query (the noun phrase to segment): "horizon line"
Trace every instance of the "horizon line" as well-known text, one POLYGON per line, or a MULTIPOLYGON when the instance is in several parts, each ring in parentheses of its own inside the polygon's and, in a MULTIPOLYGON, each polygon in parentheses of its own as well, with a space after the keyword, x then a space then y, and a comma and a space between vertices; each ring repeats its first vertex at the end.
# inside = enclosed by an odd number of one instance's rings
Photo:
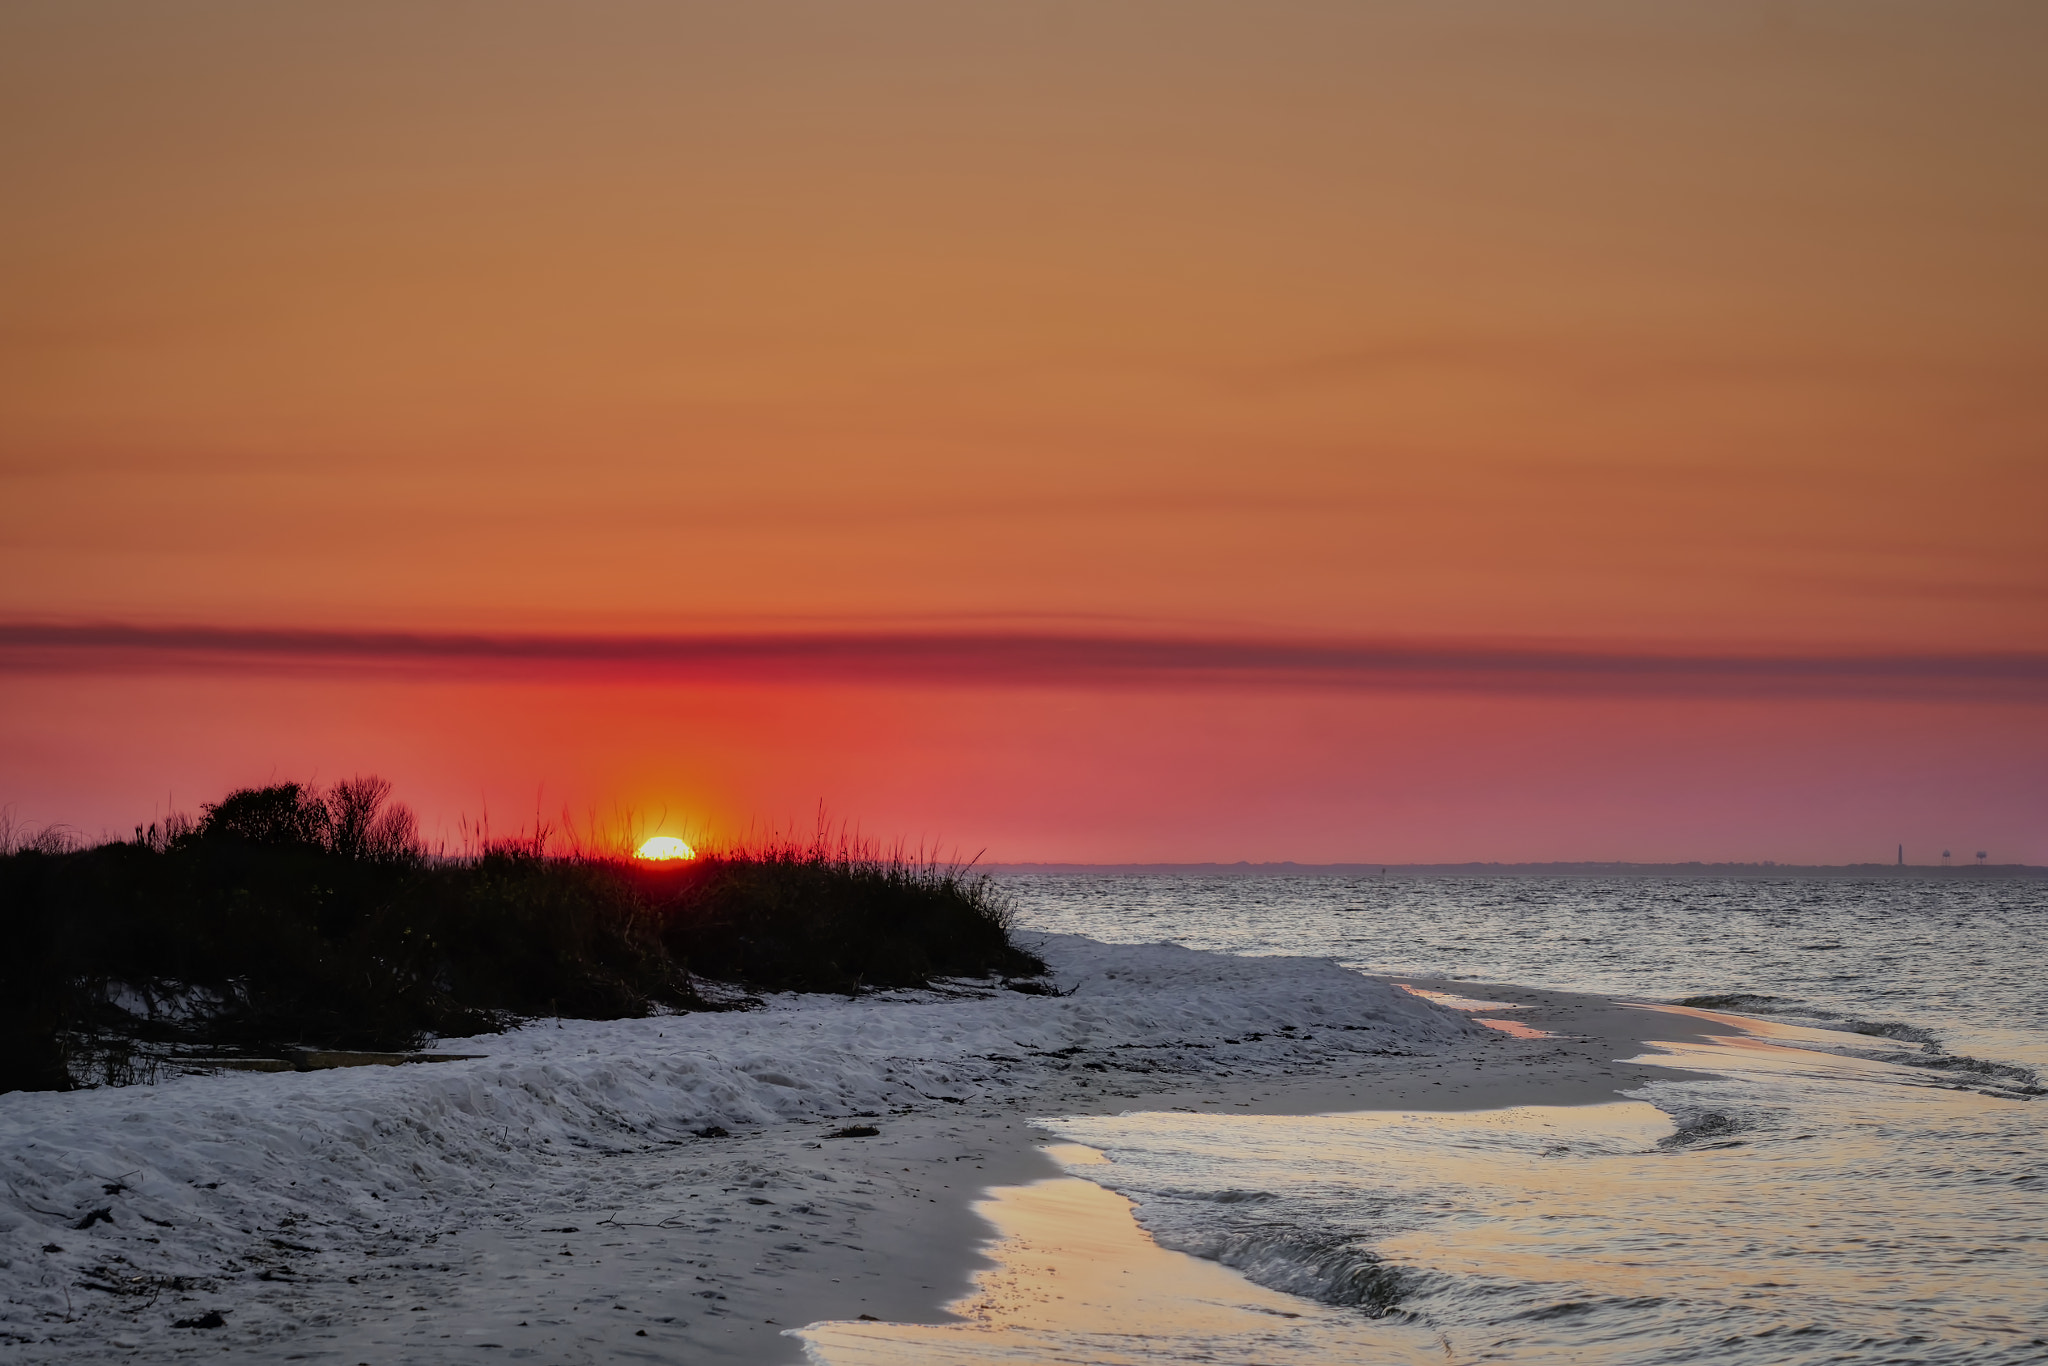
POLYGON ((1847 863, 1795 863, 1767 860, 1513 860, 1473 860, 1405 863, 1374 861, 1304 862, 1293 860, 1179 862, 1163 861, 1084 862, 1066 861, 993 861, 974 865, 987 872, 1054 871, 1099 871, 1221 872, 1290 869, 1308 873, 1380 871, 1384 872, 1453 871, 1613 871, 1650 870, 1749 871, 1775 873, 1840 872, 2024 873, 2048 876, 2048 866, 2016 862, 1978 864, 1974 859, 1949 863, 1898 863, 1876 860, 1847 863))
POLYGON ((884 683, 965 686, 1247 687, 1587 695, 2048 702, 2048 652, 1623 648, 1521 641, 1026 631, 809 631, 613 634, 517 633, 0 621, 0 673, 137 672, 256 667, 288 672, 330 668, 511 678, 596 672, 622 680, 884 683))

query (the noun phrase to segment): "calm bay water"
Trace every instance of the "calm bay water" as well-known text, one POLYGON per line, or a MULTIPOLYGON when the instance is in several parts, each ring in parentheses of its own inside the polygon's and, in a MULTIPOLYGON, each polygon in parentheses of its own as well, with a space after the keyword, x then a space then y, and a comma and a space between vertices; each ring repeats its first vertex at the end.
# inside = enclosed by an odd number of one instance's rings
MULTIPOLYGON (((1378 1114, 1306 1118, 1158 1115, 1056 1119, 1053 1128, 1111 1160, 1076 1171, 1137 1201, 1137 1217, 1162 1245, 1215 1260, 1317 1307, 1288 1329, 1290 1359, 1359 1360, 1358 1320, 1382 1325, 1387 1359, 1412 1359, 1420 1333, 1445 1362, 2048 1362, 2048 1107, 2033 1069, 2048 1071, 2048 883, 2014 880, 1389 878, 1011 878, 1026 927, 1235 952, 1327 955, 1368 971, 1514 982, 1664 1001, 1717 996, 1729 1010, 1828 1030, 1811 1067, 1727 1053, 1690 1059, 1719 1076, 1655 1083, 1612 1105, 1463 1114, 1378 1114)), ((1159 1359, 1253 1360, 1224 1342, 1162 1344, 1159 1359)))

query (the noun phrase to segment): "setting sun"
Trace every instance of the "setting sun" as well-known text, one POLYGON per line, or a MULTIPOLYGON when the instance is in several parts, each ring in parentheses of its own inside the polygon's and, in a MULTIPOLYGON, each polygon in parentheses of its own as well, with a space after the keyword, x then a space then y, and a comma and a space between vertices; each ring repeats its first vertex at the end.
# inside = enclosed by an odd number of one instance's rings
POLYGON ((647 860, 688 860, 697 857, 691 847, 681 839, 674 837, 658 836, 649 839, 638 848, 634 857, 647 860))

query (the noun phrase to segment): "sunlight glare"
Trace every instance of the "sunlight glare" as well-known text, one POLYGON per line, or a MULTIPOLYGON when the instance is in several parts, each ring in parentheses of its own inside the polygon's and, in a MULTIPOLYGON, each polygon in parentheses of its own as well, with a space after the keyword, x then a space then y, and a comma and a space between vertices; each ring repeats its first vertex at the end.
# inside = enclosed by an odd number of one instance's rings
POLYGON ((636 850, 635 858, 658 861, 694 859, 696 855, 689 845, 679 838, 658 835, 647 840, 636 850))

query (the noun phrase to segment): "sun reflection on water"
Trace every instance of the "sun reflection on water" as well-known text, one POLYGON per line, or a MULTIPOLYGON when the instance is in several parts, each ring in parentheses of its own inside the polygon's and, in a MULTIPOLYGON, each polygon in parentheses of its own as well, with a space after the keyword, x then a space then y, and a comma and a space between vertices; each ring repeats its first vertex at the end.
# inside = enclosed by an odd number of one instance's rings
MULTIPOLYGON (((1325 1359, 1335 1349, 1343 1359, 1403 1365, 1444 1360, 1434 1336, 1410 1328, 1391 1333, 1345 1312, 1263 1288, 1212 1262, 1161 1248, 1133 1222, 1130 1201, 1088 1180, 1069 1177, 998 1189, 976 1207, 995 1228, 994 1267, 978 1275, 973 1293, 949 1307, 963 1320, 949 1325, 837 1322, 812 1325, 800 1332, 812 1360, 828 1366, 965 1366, 969 1363, 1083 1362, 1119 1366, 1179 1360, 1238 1363, 1325 1359)), ((1057 1145, 1048 1150, 1064 1165, 1093 1171, 1107 1164, 1101 1154, 1080 1145, 1057 1145)))

